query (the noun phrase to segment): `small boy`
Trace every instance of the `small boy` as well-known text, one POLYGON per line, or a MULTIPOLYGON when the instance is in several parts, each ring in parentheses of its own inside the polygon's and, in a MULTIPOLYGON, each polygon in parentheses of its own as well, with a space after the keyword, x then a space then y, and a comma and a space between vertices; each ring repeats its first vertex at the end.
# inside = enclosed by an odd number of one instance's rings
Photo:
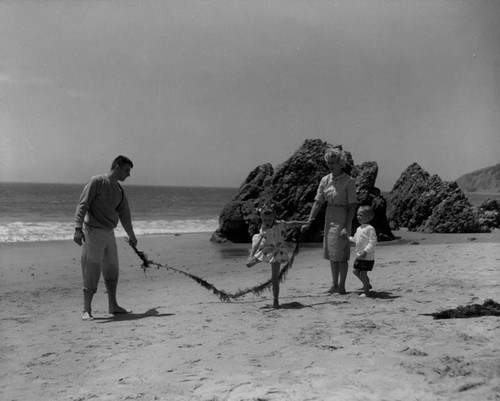
POLYGON ((360 280, 363 284, 363 293, 359 297, 369 297, 371 287, 368 275, 368 271, 372 271, 374 265, 375 253, 375 248, 377 240, 377 236, 374 227, 368 224, 373 218, 375 214, 373 208, 370 206, 360 206, 357 212, 357 218, 360 224, 354 236, 349 238, 351 242, 355 242, 356 254, 356 258, 354 261, 353 272, 360 280))

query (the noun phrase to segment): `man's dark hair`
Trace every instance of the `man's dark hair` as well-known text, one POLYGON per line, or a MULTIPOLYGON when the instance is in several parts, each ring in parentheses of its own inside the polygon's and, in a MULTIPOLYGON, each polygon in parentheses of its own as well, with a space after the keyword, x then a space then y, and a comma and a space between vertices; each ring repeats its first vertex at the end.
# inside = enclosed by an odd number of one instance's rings
POLYGON ((128 164, 132 168, 133 168, 133 164, 131 160, 125 156, 121 155, 120 155, 114 159, 111 166, 112 171, 115 167, 117 165, 121 167, 128 164))

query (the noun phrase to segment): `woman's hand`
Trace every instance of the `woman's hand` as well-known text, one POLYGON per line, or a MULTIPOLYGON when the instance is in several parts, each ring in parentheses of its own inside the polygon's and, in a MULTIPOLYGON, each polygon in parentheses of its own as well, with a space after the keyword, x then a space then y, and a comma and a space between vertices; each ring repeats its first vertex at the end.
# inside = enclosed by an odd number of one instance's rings
POLYGON ((348 232, 346 228, 342 228, 341 232, 340 233, 340 237, 343 238, 348 238, 349 234, 348 236, 348 232))
POLYGON ((309 230, 309 229, 311 225, 311 221, 307 221, 306 223, 302 225, 300 229, 301 231, 301 233, 303 233, 308 230, 309 230))

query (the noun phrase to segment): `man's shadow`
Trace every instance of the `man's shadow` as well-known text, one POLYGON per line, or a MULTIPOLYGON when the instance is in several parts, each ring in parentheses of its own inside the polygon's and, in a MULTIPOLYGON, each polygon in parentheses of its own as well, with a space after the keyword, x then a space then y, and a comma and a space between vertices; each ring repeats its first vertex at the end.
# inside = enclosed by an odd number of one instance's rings
POLYGON ((99 321, 99 323, 108 323, 120 321, 129 321, 138 320, 146 318, 157 318, 161 317, 174 316, 174 313, 159 313, 157 308, 152 308, 143 313, 135 313, 117 314, 111 315, 107 317, 94 318, 94 320, 99 321))

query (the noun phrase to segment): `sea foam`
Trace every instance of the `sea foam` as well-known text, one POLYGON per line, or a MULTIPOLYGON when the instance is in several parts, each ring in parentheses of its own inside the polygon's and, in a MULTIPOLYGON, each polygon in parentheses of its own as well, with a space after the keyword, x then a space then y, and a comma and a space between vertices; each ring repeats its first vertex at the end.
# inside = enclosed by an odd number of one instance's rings
MULTIPOLYGON (((74 229, 74 223, 48 222, 13 222, 0 224, 0 243, 28 242, 47 241, 69 240, 73 239, 74 229)), ((196 219, 194 220, 161 220, 149 221, 139 220, 133 222, 136 236, 185 233, 210 232, 218 228, 218 219, 196 219)), ((119 225, 114 232, 117 237, 126 237, 127 235, 123 228, 119 225)))

